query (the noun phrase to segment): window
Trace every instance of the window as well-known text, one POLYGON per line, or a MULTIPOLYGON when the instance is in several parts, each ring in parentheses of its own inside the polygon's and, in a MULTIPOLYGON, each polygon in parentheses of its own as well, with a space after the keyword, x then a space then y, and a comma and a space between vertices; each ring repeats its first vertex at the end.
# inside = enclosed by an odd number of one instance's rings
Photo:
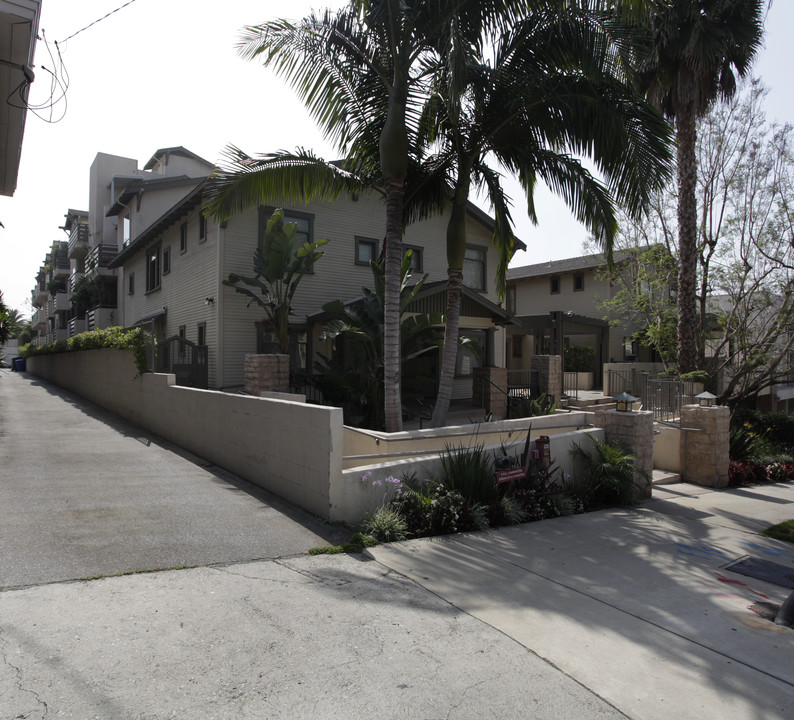
POLYGON ((170 271, 170 246, 167 247, 162 250, 162 274, 168 274, 170 271))
POLYGON ((560 277, 550 277, 550 294, 560 294, 560 277))
POLYGON ((411 251, 411 263, 410 268, 412 272, 419 273, 423 272, 423 248, 418 246, 410 245, 403 245, 406 252, 409 250, 411 251))
POLYGON ((197 345, 202 346, 206 345, 206 323, 202 322, 197 325, 197 345))
POLYGON ((206 233, 206 218, 204 213, 200 211, 199 216, 199 243, 204 242, 207 236, 206 233))
POLYGON ((181 341, 186 339, 186 325, 181 325, 178 329, 178 335, 180 339, 179 346, 179 355, 180 359, 183 359, 185 355, 186 349, 185 343, 181 341))
POLYGON ((516 310, 516 285, 511 285, 506 288, 506 308, 510 313, 515 314, 516 310))
POLYGON ((129 244, 131 237, 131 219, 129 216, 125 216, 122 221, 123 233, 123 246, 125 247, 129 244))
POLYGON ((153 291, 160 287, 161 261, 161 246, 158 244, 149 249, 147 253, 146 268, 146 293, 153 291))
POLYGON ((573 288, 574 292, 579 292, 584 291, 584 272, 578 272, 573 275, 573 288))
POLYGON ((129 295, 133 295, 134 293, 134 274, 132 271, 128 276, 128 289, 127 291, 129 295))
POLYGON ((466 248, 463 266, 463 281, 466 286, 475 290, 482 291, 486 291, 486 256, 487 252, 486 248, 477 246, 469 246, 466 248))
POLYGON ((185 221, 180 227, 180 254, 186 253, 187 249, 187 224, 185 221))
POLYGON ((373 239, 355 236, 355 264, 369 266, 370 262, 377 260, 378 245, 378 241, 373 239))
MULTIPOLYGON (((284 220, 285 224, 296 224, 295 246, 299 247, 308 242, 313 242, 313 230, 314 216, 310 214, 284 209, 284 220)), ((269 207, 260 207, 259 222, 259 242, 261 246, 263 241, 267 223, 276 208, 269 207)), ((314 272, 310 268, 308 272, 314 272)))

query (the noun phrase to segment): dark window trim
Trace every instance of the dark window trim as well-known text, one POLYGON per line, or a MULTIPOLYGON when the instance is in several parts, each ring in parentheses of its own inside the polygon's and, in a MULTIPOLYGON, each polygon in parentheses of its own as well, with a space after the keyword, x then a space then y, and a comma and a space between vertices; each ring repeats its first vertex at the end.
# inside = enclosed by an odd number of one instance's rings
POLYGON ((169 245, 162 249, 161 253, 162 269, 162 275, 169 274, 171 270, 170 265, 171 246, 169 245))
POLYGON ((573 274, 573 292, 584 292, 585 286, 585 281, 584 272, 578 272, 573 274), (577 287, 577 278, 581 278, 581 287, 577 287))
POLYGON ((161 286, 162 264, 162 244, 158 242, 148 247, 146 252, 145 261, 146 284, 145 295, 159 290, 161 286), (156 283, 149 284, 153 278, 150 274, 150 258, 153 252, 157 252, 157 259, 155 265, 156 283))
POLYGON ((197 325, 197 346, 205 346, 207 338, 206 339, 206 334, 207 322, 198 322, 197 325), (201 337, 203 333, 203 338, 201 337), (200 341, 203 339, 203 342, 200 341))
POLYGON ((355 236, 355 252, 354 261, 356 265, 369 266, 369 261, 366 261, 360 258, 359 249, 362 245, 371 245, 373 249, 372 256, 373 260, 377 260, 378 256, 378 248, 379 242, 377 239, 361 236, 355 236))
POLYGON ((506 306, 507 311, 511 313, 511 314, 515 314, 516 310, 516 285, 508 285, 506 289, 506 294, 505 298, 506 306))
POLYGON ((128 276, 128 280, 127 295, 134 295, 134 285, 135 273, 131 271, 128 276))
POLYGON ((561 281, 559 276, 551 276, 550 279, 550 294, 554 295, 556 294, 560 294, 561 290, 561 281), (556 284, 557 290, 554 289, 555 282, 556 280, 556 284))
MULTIPOLYGON (((480 279, 482 285, 478 287, 470 286, 470 289, 480 292, 487 292, 487 279, 488 275, 487 266, 487 253, 488 249, 486 246, 474 244, 466 244, 466 250, 475 250, 482 254, 482 276, 480 279)), ((467 259, 464 257, 464 267, 467 259)))
POLYGON ((204 243, 207 239, 207 226, 206 217, 204 213, 200 211, 198 219, 199 219, 199 243, 204 243))
POLYGON ((180 254, 183 254, 187 252, 187 222, 183 222, 180 226, 180 254))

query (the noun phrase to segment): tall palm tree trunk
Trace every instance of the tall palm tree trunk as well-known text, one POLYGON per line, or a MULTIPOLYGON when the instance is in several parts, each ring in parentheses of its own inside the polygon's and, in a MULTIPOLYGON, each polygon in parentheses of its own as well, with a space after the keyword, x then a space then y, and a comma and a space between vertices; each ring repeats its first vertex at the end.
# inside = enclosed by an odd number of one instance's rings
POLYGON ((457 355, 463 282, 463 267, 466 245, 466 212, 469 190, 470 168, 464 165, 460 169, 454 197, 446 232, 448 269, 447 301, 444 342, 438 392, 430 426, 439 427, 446 425, 451 398, 457 355))
POLYGON ((403 179, 392 178, 385 181, 386 199, 385 275, 384 298, 384 401, 385 426, 387 432, 397 432, 402 431, 400 321, 400 289, 401 267, 403 253, 402 238, 403 179))
POLYGON ((679 110, 676 116, 678 147, 677 153, 678 206, 678 240, 679 260, 677 297, 678 303, 678 369, 680 373, 689 372, 696 369, 697 357, 696 328, 697 227, 696 183, 697 175, 697 165, 695 148, 696 140, 696 119, 693 106, 689 104, 679 110))
POLYGON ((462 268, 448 268, 447 303, 444 341, 438 391, 433 414, 430 425, 434 427, 442 427, 446 425, 452 393, 454 374, 456 365, 459 334, 459 322, 462 296, 463 278, 462 268))

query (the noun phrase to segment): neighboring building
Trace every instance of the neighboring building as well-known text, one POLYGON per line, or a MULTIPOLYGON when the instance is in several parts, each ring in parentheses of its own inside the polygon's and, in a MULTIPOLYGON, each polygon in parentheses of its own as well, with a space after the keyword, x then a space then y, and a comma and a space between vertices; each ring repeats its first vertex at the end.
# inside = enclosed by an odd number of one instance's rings
MULTIPOLYGON (((613 289, 605 273, 607 262, 603 253, 512 268, 507 272, 506 307, 521 324, 509 327, 507 342, 507 367, 514 369, 529 369, 532 355, 562 355, 567 345, 580 345, 592 347, 595 355, 595 381, 599 387, 604 363, 620 362, 655 362, 657 358, 654 350, 641 346, 630 338, 638 328, 610 324, 601 305, 612 296, 613 289)), ((613 259, 618 266, 622 260, 623 253, 616 252, 613 259)))
POLYGON ((1 0, 0 8, 0 195, 12 196, 16 188, 27 111, 26 106, 29 87, 33 79, 33 57, 38 30, 41 6, 40 0, 1 0))
POLYGON ((89 211, 68 209, 62 229, 68 234, 68 241, 56 242, 39 271, 32 295, 34 310, 32 321, 38 336, 34 342, 40 345, 69 337, 83 331, 123 324, 118 309, 119 290, 116 271, 109 267, 110 262, 130 240, 136 228, 145 229, 166 210, 201 183, 212 169, 212 164, 181 147, 159 149, 141 170, 134 159, 98 153, 91 166, 89 177, 89 211))
MULTIPOLYGON (((140 172, 134 160, 99 154, 92 167, 90 205, 86 227, 86 213, 69 212, 64 229, 72 235, 88 232, 87 246, 70 251, 74 284, 94 267, 107 274, 104 281, 115 288, 114 308, 94 308, 110 315, 92 323, 86 319, 85 328, 110 324, 146 327, 158 341, 176 337, 206 348, 208 388, 240 388, 244 383, 244 355, 262 351, 266 343, 261 309, 247 306, 247 299, 222 283, 230 274, 253 275, 252 260, 269 216, 276 207, 283 207, 288 221, 295 222, 307 239, 330 239, 314 272, 304 277, 293 302, 291 369, 293 376, 310 374, 318 353, 331 354, 331 347, 320 342, 323 305, 332 300, 351 300, 373 284, 369 260, 379 258, 385 225, 385 205, 376 193, 341 197, 333 203, 285 204, 278 202, 219 223, 200 212, 210 164, 181 147, 159 150, 140 172), (99 260, 93 267, 89 260, 93 254, 99 260)), ((471 398, 473 366, 484 363, 505 366, 505 325, 511 322, 494 289, 497 254, 491 243, 494 221, 472 205, 469 212, 468 247, 464 270, 465 291, 460 332, 479 340, 486 351, 481 359, 463 352, 453 394, 454 399, 471 398)), ((416 273, 430 275, 413 309, 419 312, 445 312, 446 303, 446 216, 438 216, 409 227, 403 242, 412 249, 416 273)), ((423 366, 423 373, 438 381, 438 359, 423 366)), ((73 320, 79 309, 72 303, 73 320)), ((434 395, 435 381, 427 392, 434 395)))

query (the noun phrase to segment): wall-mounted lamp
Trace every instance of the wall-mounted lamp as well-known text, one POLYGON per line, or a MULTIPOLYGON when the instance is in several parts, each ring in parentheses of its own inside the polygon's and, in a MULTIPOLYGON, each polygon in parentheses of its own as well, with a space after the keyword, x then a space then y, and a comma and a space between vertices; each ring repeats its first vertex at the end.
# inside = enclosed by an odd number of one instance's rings
POLYGON ((209 305, 213 303, 214 303, 215 300, 214 297, 209 297, 205 298, 205 305, 209 305))
POLYGON ((612 398, 616 405, 616 411, 621 412, 633 412, 633 403, 638 401, 639 399, 626 392, 624 392, 612 398))
POLYGON ((715 405, 716 397, 715 395, 707 391, 705 391, 695 396, 695 399, 699 401, 699 405, 702 407, 710 407, 715 405))

